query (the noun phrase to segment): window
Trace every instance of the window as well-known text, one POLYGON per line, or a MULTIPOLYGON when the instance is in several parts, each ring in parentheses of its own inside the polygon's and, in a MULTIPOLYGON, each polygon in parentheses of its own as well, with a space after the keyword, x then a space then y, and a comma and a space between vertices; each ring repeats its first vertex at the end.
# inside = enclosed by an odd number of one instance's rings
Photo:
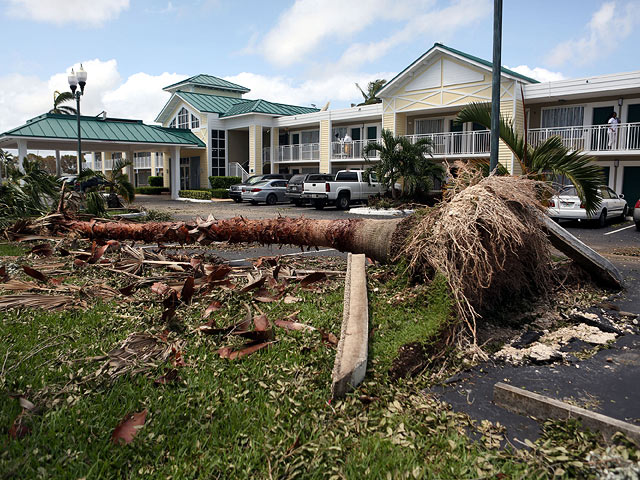
POLYGON ((301 143, 319 143, 319 130, 314 130, 310 131, 305 131, 301 132, 301 143))
POLYGON ((200 126, 199 119, 198 117, 192 114, 191 115, 191 127, 192 129, 197 128, 200 126))
POLYGON ((336 181, 349 182, 358 182, 358 177, 357 172, 342 172, 337 175, 336 180, 336 181))
POLYGON ((226 132, 223 130, 211 130, 211 158, 212 170, 211 175, 216 176, 222 176, 226 175, 225 161, 226 147, 226 132))
POLYGON ((415 134, 423 134, 440 133, 444 131, 444 119, 423 119, 415 121, 415 134))
POLYGON ((343 139, 346 135, 347 131, 347 127, 334 127, 332 130, 332 141, 339 141, 343 139))
POLYGON ((189 117, 190 115, 186 108, 182 107, 178 113, 177 118, 177 124, 178 128, 182 128, 187 129, 189 128, 189 117))
POLYGON ((541 128, 563 127, 572 126, 582 126, 584 119, 584 106, 571 106, 567 107, 547 108, 542 110, 541 128))
POLYGON ((377 130, 378 130, 376 126, 368 126, 367 129, 367 140, 376 140, 377 138, 377 130))
POLYGON ((176 128, 176 118, 175 118, 170 122, 169 127, 170 128, 176 128))

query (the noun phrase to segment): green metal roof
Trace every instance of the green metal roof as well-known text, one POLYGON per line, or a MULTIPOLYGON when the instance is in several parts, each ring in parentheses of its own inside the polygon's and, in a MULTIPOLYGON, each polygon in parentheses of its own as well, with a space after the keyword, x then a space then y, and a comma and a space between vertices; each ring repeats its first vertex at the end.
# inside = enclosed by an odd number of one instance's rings
POLYGON ((191 84, 208 88, 221 89, 234 91, 242 93, 246 93, 250 91, 248 88, 242 86, 214 76, 205 74, 199 74, 168 86, 162 90, 166 90, 187 84, 191 84))
MULTIPOLYGON (((145 125, 141 120, 134 120, 81 116, 81 134, 83 140, 100 141, 169 144, 205 147, 204 143, 189 130, 175 129, 170 129, 157 126, 145 125)), ((77 117, 73 115, 51 114, 47 113, 29 120, 26 124, 3 133, 0 137, 15 136, 75 140, 77 136, 77 117)))
POLYGON ((271 102, 264 100, 253 100, 190 92, 177 91, 176 95, 194 107, 200 112, 217 113, 222 117, 227 117, 250 113, 259 113, 284 116, 311 113, 319 111, 317 108, 298 106, 271 102))
MULTIPOLYGON (((434 45, 426 52, 399 73, 382 87, 378 93, 385 89, 389 85, 404 74, 406 72, 425 56, 432 52, 434 49, 439 48, 449 52, 463 57, 486 66, 492 69, 494 64, 491 62, 447 46, 441 43, 434 43, 434 45)), ((524 80, 531 83, 540 83, 539 81, 501 66, 501 72, 524 80)))

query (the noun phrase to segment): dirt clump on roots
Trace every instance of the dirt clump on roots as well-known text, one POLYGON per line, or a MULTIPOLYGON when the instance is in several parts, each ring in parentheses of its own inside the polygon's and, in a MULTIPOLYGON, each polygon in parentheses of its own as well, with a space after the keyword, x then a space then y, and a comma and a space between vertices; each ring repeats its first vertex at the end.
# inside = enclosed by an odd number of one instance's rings
POLYGON ((544 209, 539 200, 547 184, 523 177, 490 175, 485 177, 467 170, 452 181, 445 200, 429 211, 416 223, 400 254, 409 260, 409 268, 413 274, 431 278, 435 272, 440 272, 446 277, 461 325, 466 324, 475 339, 477 319, 511 297, 545 292, 552 276, 550 246, 539 215, 544 209))

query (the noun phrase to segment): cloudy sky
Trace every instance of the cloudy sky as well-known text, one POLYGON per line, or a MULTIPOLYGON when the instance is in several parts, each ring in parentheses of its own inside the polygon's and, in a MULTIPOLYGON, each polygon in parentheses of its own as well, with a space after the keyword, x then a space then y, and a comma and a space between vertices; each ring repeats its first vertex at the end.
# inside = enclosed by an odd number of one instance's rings
MULTIPOLYGON (((82 113, 94 115, 105 109, 110 116, 138 118, 151 123, 168 98, 162 87, 200 72, 226 78, 253 90, 245 98, 259 98, 303 105, 331 103, 331 108, 341 108, 361 99, 354 83, 364 84, 376 78, 390 79, 438 41, 490 61, 492 49, 492 0, 129 0, 0 0, 0 43, 5 46, 0 69, 0 133, 50 109, 54 90, 67 90, 66 72, 82 62, 89 75, 82 113)), ((543 81, 640 69, 638 46, 640 42, 640 0, 508 0, 504 2, 502 64, 543 81)))

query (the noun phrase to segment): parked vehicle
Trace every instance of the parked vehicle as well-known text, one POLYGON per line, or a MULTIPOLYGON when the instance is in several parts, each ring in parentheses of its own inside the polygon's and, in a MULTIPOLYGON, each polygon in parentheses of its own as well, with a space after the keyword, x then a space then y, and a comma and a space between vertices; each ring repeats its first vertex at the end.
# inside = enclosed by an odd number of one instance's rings
POLYGON ((597 211, 591 214, 587 213, 577 194, 576 188, 572 185, 565 187, 549 201, 547 212, 550 217, 556 220, 564 219, 593 220, 597 221, 600 227, 605 226, 607 218, 616 217, 616 216, 625 218, 628 212, 628 206, 622 194, 618 195, 611 189, 607 187, 600 187, 599 192, 602 199, 601 205, 597 211))
POLYGON ((328 174, 297 174, 292 176, 287 185, 286 192, 287 199, 297 206, 300 206, 308 202, 308 199, 304 199, 302 196, 304 189, 304 183, 308 182, 311 183, 331 181, 334 180, 334 175, 328 174))
POLYGON ((287 202, 286 191, 287 181, 282 179, 276 179, 272 180, 264 180, 250 185, 242 186, 242 200, 251 202, 254 205, 264 201, 268 205, 274 205, 279 202, 287 202))
POLYGON ((318 182, 305 182, 302 198, 311 201, 312 205, 317 209, 321 209, 328 205, 335 205, 337 209, 343 210, 348 209, 352 203, 366 202, 371 196, 384 193, 385 187, 379 182, 375 174, 370 173, 365 181, 366 172, 361 170, 342 170, 337 173, 334 181, 318 182))
POLYGON ((635 223, 636 229, 638 231, 640 231, 640 198, 636 203, 634 208, 633 215, 633 219, 635 223))
POLYGON ((260 175, 254 175, 248 178, 244 183, 238 184, 233 185, 228 189, 229 195, 235 202, 240 203, 243 201, 242 196, 242 188, 249 185, 253 185, 259 182, 270 179, 286 179, 286 176, 282 174, 264 174, 260 175))

